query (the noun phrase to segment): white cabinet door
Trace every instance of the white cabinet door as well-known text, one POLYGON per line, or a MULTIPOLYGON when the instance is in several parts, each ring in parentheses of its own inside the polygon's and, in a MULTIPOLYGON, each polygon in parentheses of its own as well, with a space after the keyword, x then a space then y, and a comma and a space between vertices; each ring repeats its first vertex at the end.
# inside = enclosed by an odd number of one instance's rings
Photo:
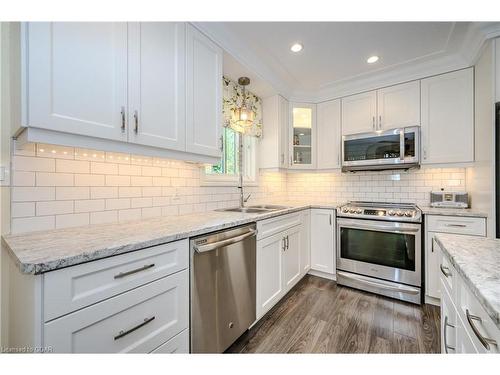
POLYGON ((289 128, 289 150, 290 168, 295 169, 314 169, 316 166, 316 105, 307 103, 290 103, 289 118, 290 125, 289 128))
POLYGON ((283 252, 283 285, 285 289, 285 293, 289 291, 300 279, 302 274, 301 269, 301 247, 302 243, 301 238, 301 226, 299 225, 287 230, 285 234, 285 248, 283 252))
POLYGON ((185 23, 175 22, 143 22, 143 23, 129 23, 129 97, 130 101, 128 117, 129 141, 135 143, 167 149, 181 151, 185 151, 185 23))
POLYGON ((256 310, 257 319, 263 316, 275 303, 279 301, 284 294, 283 279, 283 266, 282 262, 283 258, 282 253, 284 251, 285 241, 283 233, 279 233, 272 236, 257 241, 256 260, 256 297, 257 303, 256 310))
POLYGON ((127 104, 127 24, 114 22, 65 22, 43 23, 36 22, 27 24, 27 72, 29 101, 28 102, 28 126, 69 133, 116 140, 127 140, 127 135, 122 126, 125 122, 127 104))
POLYGON ((403 84, 392 86, 377 90, 377 95, 378 129, 391 129, 400 127, 415 126, 420 125, 420 81, 414 81, 403 84))
POLYGON ((433 240, 435 233, 431 232, 427 232, 426 255, 426 295, 439 299, 441 297, 440 284, 440 273, 439 268, 441 256, 439 248, 436 246, 434 246, 433 240))
POLYGON ((340 99, 339 99, 317 104, 317 169, 333 169, 341 167, 341 108, 340 99))
POLYGON ((186 33, 186 137, 186 151, 193 153, 216 157, 221 157, 220 142, 222 123, 222 49, 188 23, 186 33))
POLYGON ((474 124, 473 67, 454 72, 428 78, 421 81, 421 104, 422 164, 474 162, 474 124))
POLYGON ((345 135, 369 132, 376 130, 377 102, 377 95, 376 91, 371 91, 343 98, 342 99, 342 135, 345 135))
POLYGON ((441 353, 447 353, 451 354, 457 352, 457 344, 456 340, 457 336, 457 313, 455 308, 450 297, 446 291, 443 291, 441 303, 441 353))
POLYGON ((335 274, 335 255, 334 236, 335 218, 334 211, 330 209, 311 209, 311 269, 331 274, 335 274))
POLYGON ((288 153, 288 101, 279 95, 274 95, 263 99, 263 118, 264 128, 263 135, 259 142, 260 151, 259 160, 260 168, 288 168, 289 164, 288 153))
POLYGON ((304 210, 301 215, 301 232, 301 249, 300 247, 301 257, 300 261, 301 269, 301 274, 304 275, 308 272, 311 266, 311 238, 310 234, 311 230, 311 217, 310 210, 304 210))

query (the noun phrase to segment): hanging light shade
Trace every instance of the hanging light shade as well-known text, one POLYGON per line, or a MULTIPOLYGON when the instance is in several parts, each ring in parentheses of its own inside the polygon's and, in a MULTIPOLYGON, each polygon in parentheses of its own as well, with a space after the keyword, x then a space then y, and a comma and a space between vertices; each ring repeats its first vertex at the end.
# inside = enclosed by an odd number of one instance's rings
POLYGON ((240 77, 238 80, 238 84, 243 87, 241 105, 234 109, 232 116, 232 128, 238 132, 245 133, 247 129, 252 127, 254 125, 255 117, 255 113, 252 108, 248 105, 246 95, 246 91, 245 87, 250 84, 250 79, 247 77, 240 77))

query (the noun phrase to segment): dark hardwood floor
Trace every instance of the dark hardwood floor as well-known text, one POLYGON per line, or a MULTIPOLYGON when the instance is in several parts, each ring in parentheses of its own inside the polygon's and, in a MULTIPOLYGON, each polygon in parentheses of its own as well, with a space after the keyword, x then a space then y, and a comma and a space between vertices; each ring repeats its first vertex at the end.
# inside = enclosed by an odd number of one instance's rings
POLYGON ((429 305, 419 306, 338 285, 334 282, 324 279, 307 275, 265 316, 250 330, 241 337, 226 351, 232 353, 438 353, 440 349, 440 321, 439 308, 429 305))

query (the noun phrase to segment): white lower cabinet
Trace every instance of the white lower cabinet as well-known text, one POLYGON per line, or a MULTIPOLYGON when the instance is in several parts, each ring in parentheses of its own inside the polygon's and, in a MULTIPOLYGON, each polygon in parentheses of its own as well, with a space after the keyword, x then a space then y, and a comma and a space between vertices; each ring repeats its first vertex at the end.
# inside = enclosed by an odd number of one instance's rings
POLYGON ((486 236, 486 219, 479 217, 464 217, 433 215, 426 215, 425 224, 426 224, 425 257, 425 284, 426 296, 431 298, 427 298, 427 302, 437 304, 440 297, 441 299, 440 270, 440 266, 441 256, 440 252, 435 250, 434 236, 438 233, 450 233, 462 235, 486 236))
POLYGON ((440 266, 443 270, 440 277, 441 289, 441 349, 442 353, 500 353, 500 330, 486 312, 472 292, 469 287, 435 241, 435 251, 441 254, 441 259, 440 266))
POLYGON ((156 354, 184 354, 189 353, 189 330, 187 329, 152 351, 151 353, 156 354))
POLYGON ((306 274, 310 270, 311 266, 311 210, 304 210, 301 215, 302 228, 301 239, 301 245, 300 249, 301 257, 300 261, 301 263, 301 272, 302 276, 306 274))
POLYGON ((334 275, 336 267, 335 262, 335 244, 334 239, 335 217, 335 211, 331 209, 311 209, 311 270, 318 271, 327 274, 334 275))
POLYGON ((305 274, 308 267, 308 245, 304 239, 308 237, 309 226, 307 225, 309 214, 309 209, 298 214, 293 213, 257 222, 258 235, 257 240, 256 263, 256 314, 258 320, 277 303, 305 274))
POLYGON ((44 325, 44 341, 46 346, 50 346, 56 353, 125 353, 129 352, 148 353, 180 332, 188 326, 188 302, 189 298, 188 271, 185 270, 151 283, 49 322, 44 325))

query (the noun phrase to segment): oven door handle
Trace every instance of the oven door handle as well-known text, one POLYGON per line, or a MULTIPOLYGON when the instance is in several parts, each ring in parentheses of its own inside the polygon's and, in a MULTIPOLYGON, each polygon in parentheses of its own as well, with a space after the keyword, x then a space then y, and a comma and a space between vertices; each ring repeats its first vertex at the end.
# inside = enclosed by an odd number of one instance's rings
POLYGON ((421 230, 420 227, 406 226, 401 226, 397 227, 393 225, 377 224, 364 225, 356 223, 356 224, 351 223, 347 224, 348 223, 344 224, 341 222, 338 223, 339 228, 349 228, 356 229, 377 230, 388 231, 392 233, 399 233, 403 234, 408 233, 417 233, 421 230))
POLYGON ((377 282, 372 280, 368 280, 367 278, 360 275, 352 274, 340 271, 336 271, 338 275, 345 278, 350 279, 365 285, 370 286, 389 291, 402 293, 416 295, 421 291, 417 288, 404 285, 389 285, 385 283, 381 282, 377 282))

